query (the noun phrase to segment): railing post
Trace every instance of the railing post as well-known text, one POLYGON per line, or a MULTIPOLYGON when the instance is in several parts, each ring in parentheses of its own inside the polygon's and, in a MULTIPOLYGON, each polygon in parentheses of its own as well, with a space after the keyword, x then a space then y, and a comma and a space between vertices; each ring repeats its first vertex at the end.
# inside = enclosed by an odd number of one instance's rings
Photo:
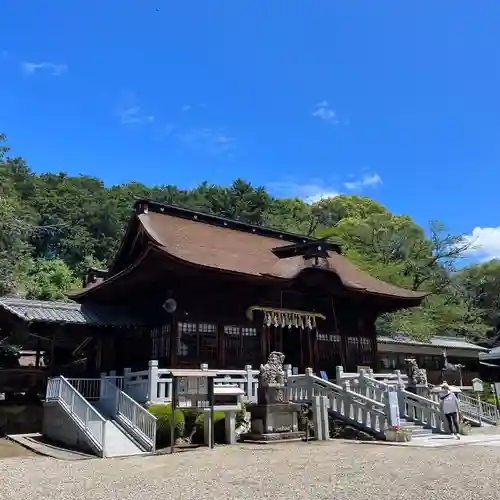
POLYGON ((203 371, 208 371, 208 364, 204 363, 203 363, 201 364, 200 365, 200 369, 203 371))
POLYGON ((323 431, 323 440, 330 440, 329 425, 328 411, 329 405, 329 401, 328 396, 320 396, 320 410, 321 418, 320 418, 323 431))
POLYGON ((398 370, 396 370, 397 377, 397 391, 398 397, 399 413, 400 417, 406 417, 406 397, 404 384, 401 376, 401 372, 398 370))
POLYGON ((342 385, 343 375, 344 375, 344 371, 342 366, 337 366, 336 369, 336 384, 338 385, 342 385))
POLYGON ((306 368, 305 372, 306 380, 307 400, 308 402, 312 402, 314 393, 313 382, 312 375, 313 377, 313 369, 311 368, 306 368))
POLYGON ((157 401, 158 374, 158 360, 150 360, 148 368, 148 393, 146 399, 147 400, 153 403, 157 401))
POLYGON ((253 392, 253 376, 252 365, 245 365, 246 377, 246 391, 247 399, 250 403, 251 402, 255 400, 255 396, 253 392))
POLYGON ((107 455, 106 444, 106 421, 102 421, 104 422, 101 422, 101 430, 102 434, 101 438, 102 446, 102 456, 104 459, 107 455))
POLYGON ((122 390, 127 394, 128 394, 128 384, 130 380, 131 376, 131 368, 124 368, 123 373, 123 386, 122 390))
POLYGON ((322 425, 321 412, 321 400, 320 396, 313 396, 312 401, 313 424, 314 426, 315 436, 317 440, 323 440, 323 434, 324 430, 322 425))
POLYGON ((359 388, 360 394, 365 395, 363 396, 372 397, 367 393, 369 392, 369 388, 365 378, 366 377, 366 373, 365 369, 360 369, 359 372, 358 383, 359 381, 359 388))
POLYGON ((99 386, 100 384, 99 391, 99 400, 103 400, 105 397, 105 389, 106 373, 104 372, 103 371, 100 375, 100 381, 99 386))

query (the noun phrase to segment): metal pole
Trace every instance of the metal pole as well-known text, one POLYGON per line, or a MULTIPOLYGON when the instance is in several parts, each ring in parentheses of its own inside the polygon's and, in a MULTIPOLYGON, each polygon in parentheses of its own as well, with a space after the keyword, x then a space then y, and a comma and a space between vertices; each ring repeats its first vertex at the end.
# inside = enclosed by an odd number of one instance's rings
POLYGON ((481 427, 482 425, 482 419, 481 402, 480 395, 481 394, 477 393, 478 411, 478 417, 480 425, 481 427))
POLYGON ((170 422, 170 430, 171 446, 170 453, 172 454, 174 453, 175 431, 175 417, 176 403, 178 396, 178 378, 172 374, 172 397, 171 410, 172 410, 170 422))
POLYGON ((496 403, 497 411, 500 409, 500 407, 498 393, 497 389, 496 384, 494 381, 491 385, 492 385, 496 403))
POLYGON ((214 447, 215 435, 214 408, 215 404, 214 383, 214 378, 209 376, 208 381, 209 390, 210 412, 210 448, 213 449, 214 447))

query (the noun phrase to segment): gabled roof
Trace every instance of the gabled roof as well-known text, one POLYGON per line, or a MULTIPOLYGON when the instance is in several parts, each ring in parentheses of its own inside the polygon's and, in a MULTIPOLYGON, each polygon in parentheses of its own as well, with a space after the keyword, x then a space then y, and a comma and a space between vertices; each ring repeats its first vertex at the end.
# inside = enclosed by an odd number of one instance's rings
POLYGON ((139 326, 140 322, 123 311, 115 308, 105 307, 90 304, 84 305, 72 302, 44 301, 21 299, 16 298, 0 297, 0 308, 17 317, 24 321, 31 323, 76 324, 95 326, 139 326))
POLYGON ((491 349, 487 352, 483 353, 480 354, 480 359, 483 360, 499 360, 500 358, 500 346, 491 349))
MULTIPOLYGON (((428 294, 400 288, 377 279, 362 271, 341 255, 340 245, 330 245, 327 258, 316 260, 297 255, 287 258, 281 258, 276 250, 280 247, 317 241, 319 245, 324 241, 243 223, 167 205, 141 200, 136 203, 136 213, 130 225, 114 263, 111 267, 108 280, 113 281, 120 275, 126 274, 128 269, 133 267, 140 255, 137 245, 143 245, 146 239, 146 246, 154 249, 175 260, 222 272, 266 279, 285 280, 293 280, 304 270, 314 268, 337 275, 345 288, 358 292, 408 300, 416 305, 428 294)), ((102 283, 96 284, 93 290, 106 285, 106 280, 102 283)), ((82 291, 77 296, 88 292, 82 291)))
POLYGON ((468 349, 480 351, 487 351, 487 349, 476 344, 470 342, 466 339, 462 337, 444 336, 433 336, 426 342, 413 339, 407 335, 403 334, 396 334, 392 336, 377 336, 377 343, 410 345, 419 346, 429 346, 443 348, 468 349))

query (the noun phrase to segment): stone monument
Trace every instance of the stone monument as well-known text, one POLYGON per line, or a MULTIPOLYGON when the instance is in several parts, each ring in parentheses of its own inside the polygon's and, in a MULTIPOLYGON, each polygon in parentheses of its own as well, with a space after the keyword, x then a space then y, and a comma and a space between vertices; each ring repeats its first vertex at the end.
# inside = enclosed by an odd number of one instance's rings
POLYGON ((425 369, 419 368, 417 363, 414 358, 409 358, 404 360, 408 368, 408 385, 407 390, 415 394, 425 397, 429 397, 429 391, 427 379, 427 374, 425 369))
POLYGON ((283 366, 285 355, 279 352, 273 352, 269 355, 268 362, 260 367, 258 395, 258 404, 248 405, 248 411, 251 415, 251 427, 250 432, 240 436, 241 441, 266 442, 282 440, 301 439, 305 436, 304 432, 298 430, 298 420, 302 405, 288 402, 286 387, 286 376, 283 366))

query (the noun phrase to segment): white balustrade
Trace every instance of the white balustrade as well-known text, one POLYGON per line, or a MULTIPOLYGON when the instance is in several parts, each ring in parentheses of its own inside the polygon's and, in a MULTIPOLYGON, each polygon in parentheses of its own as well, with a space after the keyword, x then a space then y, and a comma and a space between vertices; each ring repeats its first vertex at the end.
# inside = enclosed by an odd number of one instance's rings
MULTIPOLYGON (((149 363, 148 370, 133 372, 131 369, 125 368, 123 378, 123 391, 136 401, 140 403, 170 403, 172 400, 172 385, 171 370, 167 368, 158 368, 158 362, 152 359, 149 363)), ((219 370, 218 375, 214 381, 215 386, 235 386, 241 388, 244 392, 245 396, 249 402, 257 402, 258 380, 258 370, 253 370, 251 366, 247 365, 244 370, 219 370)), ((208 369, 207 364, 202 364, 200 369, 208 369)))
POLYGON ((339 418, 354 424, 358 427, 372 432, 379 436, 384 435, 386 424, 386 404, 350 390, 350 389, 323 379, 314 375, 311 369, 307 369, 305 375, 289 376, 287 380, 287 394, 290 401, 301 403, 312 403, 314 397, 319 396, 327 397, 328 403, 328 409, 339 418))

